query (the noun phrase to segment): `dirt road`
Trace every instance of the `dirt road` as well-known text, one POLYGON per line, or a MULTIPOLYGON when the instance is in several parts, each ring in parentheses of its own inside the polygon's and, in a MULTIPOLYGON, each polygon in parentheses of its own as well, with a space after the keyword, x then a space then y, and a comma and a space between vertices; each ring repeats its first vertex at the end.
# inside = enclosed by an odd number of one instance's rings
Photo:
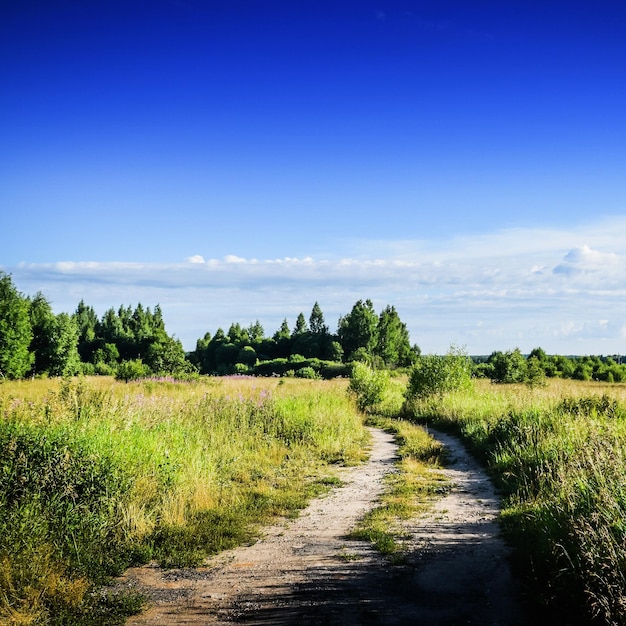
POLYGON ((432 511, 406 524, 410 535, 408 561, 402 566, 391 566, 365 543, 348 540, 346 535, 382 492, 384 474, 393 471, 396 449, 391 436, 373 428, 373 450, 368 464, 341 470, 345 485, 314 501, 297 519, 267 529, 263 538, 253 545, 228 551, 210 560, 205 567, 186 570, 162 570, 152 565, 127 571, 122 584, 140 588, 152 601, 147 611, 128 620, 128 626, 192 626, 215 624, 413 624, 433 626, 468 624, 511 626, 525 623, 507 565, 507 550, 497 534, 498 499, 486 476, 454 438, 438 434, 450 451, 451 465, 444 471, 455 485, 449 494, 437 502, 432 511))

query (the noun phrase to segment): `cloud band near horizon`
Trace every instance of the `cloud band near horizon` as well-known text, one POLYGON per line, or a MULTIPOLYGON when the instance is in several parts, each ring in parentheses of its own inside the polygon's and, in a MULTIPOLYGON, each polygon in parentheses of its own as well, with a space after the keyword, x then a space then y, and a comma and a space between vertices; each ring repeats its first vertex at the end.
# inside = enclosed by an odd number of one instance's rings
POLYGON ((55 311, 73 312, 81 298, 100 315, 108 308, 140 302, 146 306, 162 305, 168 331, 181 339, 188 350, 207 332, 214 333, 220 326, 226 331, 233 321, 247 325, 259 319, 270 336, 286 317, 291 327, 300 311, 307 317, 315 301, 319 303, 332 330, 341 315, 347 314, 356 300, 370 298, 378 312, 388 304, 394 305, 411 332, 411 339, 426 352, 444 352, 451 343, 465 345, 470 353, 479 354, 516 347, 526 351, 540 345, 549 352, 568 354, 614 354, 622 352, 626 334, 626 219, 613 219, 583 231, 514 230, 444 242, 370 242, 352 245, 352 255, 254 260, 234 255, 215 260, 196 253, 179 263, 144 263, 68 261, 35 264, 24 262, 2 269, 11 274, 18 289, 29 296, 40 291, 52 301, 55 311), (361 253, 367 247, 372 256, 361 253))

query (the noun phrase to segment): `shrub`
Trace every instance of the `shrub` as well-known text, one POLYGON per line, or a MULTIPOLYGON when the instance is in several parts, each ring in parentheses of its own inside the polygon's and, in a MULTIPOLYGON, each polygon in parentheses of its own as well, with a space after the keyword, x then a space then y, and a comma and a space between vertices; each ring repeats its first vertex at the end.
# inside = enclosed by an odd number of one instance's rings
POLYGON ((357 361, 353 363, 349 388, 349 392, 355 395, 358 408, 362 411, 368 412, 372 412, 376 404, 381 402, 388 387, 389 383, 389 376, 388 371, 374 370, 363 363, 357 361))
POLYGON ((462 349, 452 346, 446 355, 428 355, 419 357, 410 372, 406 396, 407 400, 426 398, 432 396, 442 396, 448 392, 466 389, 471 386, 472 366, 471 358, 462 349))
POLYGON ((297 378, 312 379, 319 379, 320 377, 312 367, 308 366, 296 370, 295 375, 297 378))
POLYGON ((132 380, 136 380, 147 376, 150 372, 149 368, 139 359, 136 360, 124 361, 117 367, 116 380, 123 380, 124 382, 128 382, 132 380))

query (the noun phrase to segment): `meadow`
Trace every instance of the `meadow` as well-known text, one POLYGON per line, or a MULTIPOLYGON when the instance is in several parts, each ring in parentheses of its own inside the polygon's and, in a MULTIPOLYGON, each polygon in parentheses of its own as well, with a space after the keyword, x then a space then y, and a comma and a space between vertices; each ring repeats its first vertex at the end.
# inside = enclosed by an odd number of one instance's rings
POLYGON ((358 464, 368 455, 367 423, 393 431, 400 445, 399 468, 381 502, 354 531, 353 536, 372 542, 394 562, 402 562, 402 543, 395 534, 395 520, 415 515, 428 500, 449 487, 436 482, 425 467, 438 463, 442 448, 414 424, 429 424, 460 435, 486 467, 503 494, 502 528, 514 549, 515 565, 527 597, 557 623, 626 624, 626 384, 548 379, 545 385, 494 384, 478 379, 465 389, 406 400, 407 378, 375 375, 355 394, 345 379, 326 381, 289 378, 205 377, 186 382, 157 378, 125 383, 104 377, 7 381, 0 384, 0 625, 118 624, 141 607, 142 599, 131 594, 110 597, 101 586, 128 566, 155 560, 167 567, 199 565, 207 555, 251 540, 260 527, 276 516, 294 516, 312 497, 337 483, 334 466, 358 464))
POLYGON ((545 386, 499 385, 476 380, 472 389, 449 393, 444 396, 410 400, 404 407, 405 416, 455 433, 463 438, 488 469, 505 497, 501 518, 504 532, 515 549, 515 567, 526 586, 525 593, 542 612, 560 623, 625 624, 626 617, 626 385, 549 379, 545 386))
POLYGON ((124 615, 138 610, 142 600, 131 596, 111 598, 98 591, 99 586, 129 566, 155 559, 167 567, 197 565, 209 554, 250 540, 257 528, 275 515, 292 516, 314 495, 334 484, 333 465, 360 463, 367 453, 368 433, 345 389, 347 383, 280 379, 219 378, 182 383, 166 379, 137 381, 127 384, 103 377, 4 382, 0 390, 0 624, 122 624, 124 615))

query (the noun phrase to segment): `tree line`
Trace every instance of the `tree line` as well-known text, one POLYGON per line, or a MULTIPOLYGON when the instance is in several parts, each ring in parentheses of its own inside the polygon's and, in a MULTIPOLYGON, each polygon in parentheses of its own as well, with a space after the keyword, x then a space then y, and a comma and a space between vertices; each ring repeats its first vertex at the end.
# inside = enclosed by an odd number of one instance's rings
MULTIPOLYGON (((16 379, 35 376, 114 375, 124 380, 157 374, 180 376, 240 374, 316 377, 350 376, 353 362, 363 362, 380 369, 410 368, 422 358, 419 346, 411 344, 408 331, 394 307, 389 305, 377 314, 370 299, 356 301, 349 313, 339 318, 337 328, 332 332, 317 301, 308 318, 300 312, 291 328, 286 317, 277 331, 267 337, 259 320, 246 327, 233 322, 226 333, 219 327, 213 336, 209 332, 197 341, 193 351, 186 354, 180 341, 167 333, 159 304, 152 309, 141 304, 108 309, 101 317, 82 300, 72 314, 64 313, 54 314, 47 298, 40 292, 33 297, 25 296, 16 289, 10 275, 0 271, 0 378, 16 379)), ((505 351, 495 351, 487 357, 472 357, 472 376, 487 378, 497 383, 515 383, 540 384, 545 377, 554 377, 619 382, 626 382, 626 366, 620 357, 547 355, 543 349, 537 347, 526 356, 517 349, 505 351)))
POLYGON ((533 384, 540 383, 542 378, 566 378, 585 381, 620 382, 626 382, 626 366, 620 355, 604 356, 591 355, 579 356, 547 355, 541 347, 533 349, 528 355, 522 354, 519 348, 506 351, 494 351, 487 358, 481 357, 473 357, 474 365, 474 376, 487 378, 496 383, 524 383, 533 384))
POLYGON ((410 344, 408 330, 393 306, 387 306, 377 315, 370 300, 359 300, 347 315, 340 317, 336 331, 331 332, 319 304, 315 302, 308 320, 301 312, 291 329, 286 318, 273 336, 267 336, 258 320, 246 328, 234 322, 226 333, 220 327, 212 337, 209 332, 196 342, 196 349, 186 354, 180 341, 167 333, 160 305, 153 308, 123 306, 108 309, 101 317, 82 300, 72 314, 62 313, 55 315, 49 302, 40 291, 33 297, 25 296, 16 289, 10 275, 0 271, 0 378, 16 379, 37 376, 70 376, 78 374, 114 375, 126 379, 156 374, 191 375, 195 373, 220 375, 239 373, 266 375, 332 376, 346 374, 345 364, 357 360, 390 368, 409 367, 419 355, 419 348, 410 344))
POLYGON ((156 306, 153 311, 139 304, 134 308, 121 306, 117 311, 111 307, 100 319, 92 308, 81 301, 73 314, 62 313, 54 315, 49 300, 40 292, 33 297, 24 296, 15 287, 10 276, 0 271, 0 378, 16 379, 37 376, 70 376, 78 374, 114 375, 124 371, 124 364, 131 363, 144 374, 190 372, 194 369, 187 359, 181 342, 167 334, 160 307, 156 306))
POLYGON ((244 329, 239 323, 233 323, 226 333, 220 327, 212 337, 209 333, 197 341, 196 349, 188 356, 202 374, 250 373, 263 375, 292 373, 296 375, 307 376, 344 371, 336 365, 357 361, 365 361, 389 368, 409 367, 419 355, 419 347, 411 345, 408 330, 393 306, 387 306, 378 315, 370 299, 358 301, 347 315, 340 317, 336 331, 332 332, 326 322, 319 304, 315 302, 308 320, 302 312, 298 315, 294 327, 290 328, 286 317, 277 332, 267 337, 259 320, 244 329))

